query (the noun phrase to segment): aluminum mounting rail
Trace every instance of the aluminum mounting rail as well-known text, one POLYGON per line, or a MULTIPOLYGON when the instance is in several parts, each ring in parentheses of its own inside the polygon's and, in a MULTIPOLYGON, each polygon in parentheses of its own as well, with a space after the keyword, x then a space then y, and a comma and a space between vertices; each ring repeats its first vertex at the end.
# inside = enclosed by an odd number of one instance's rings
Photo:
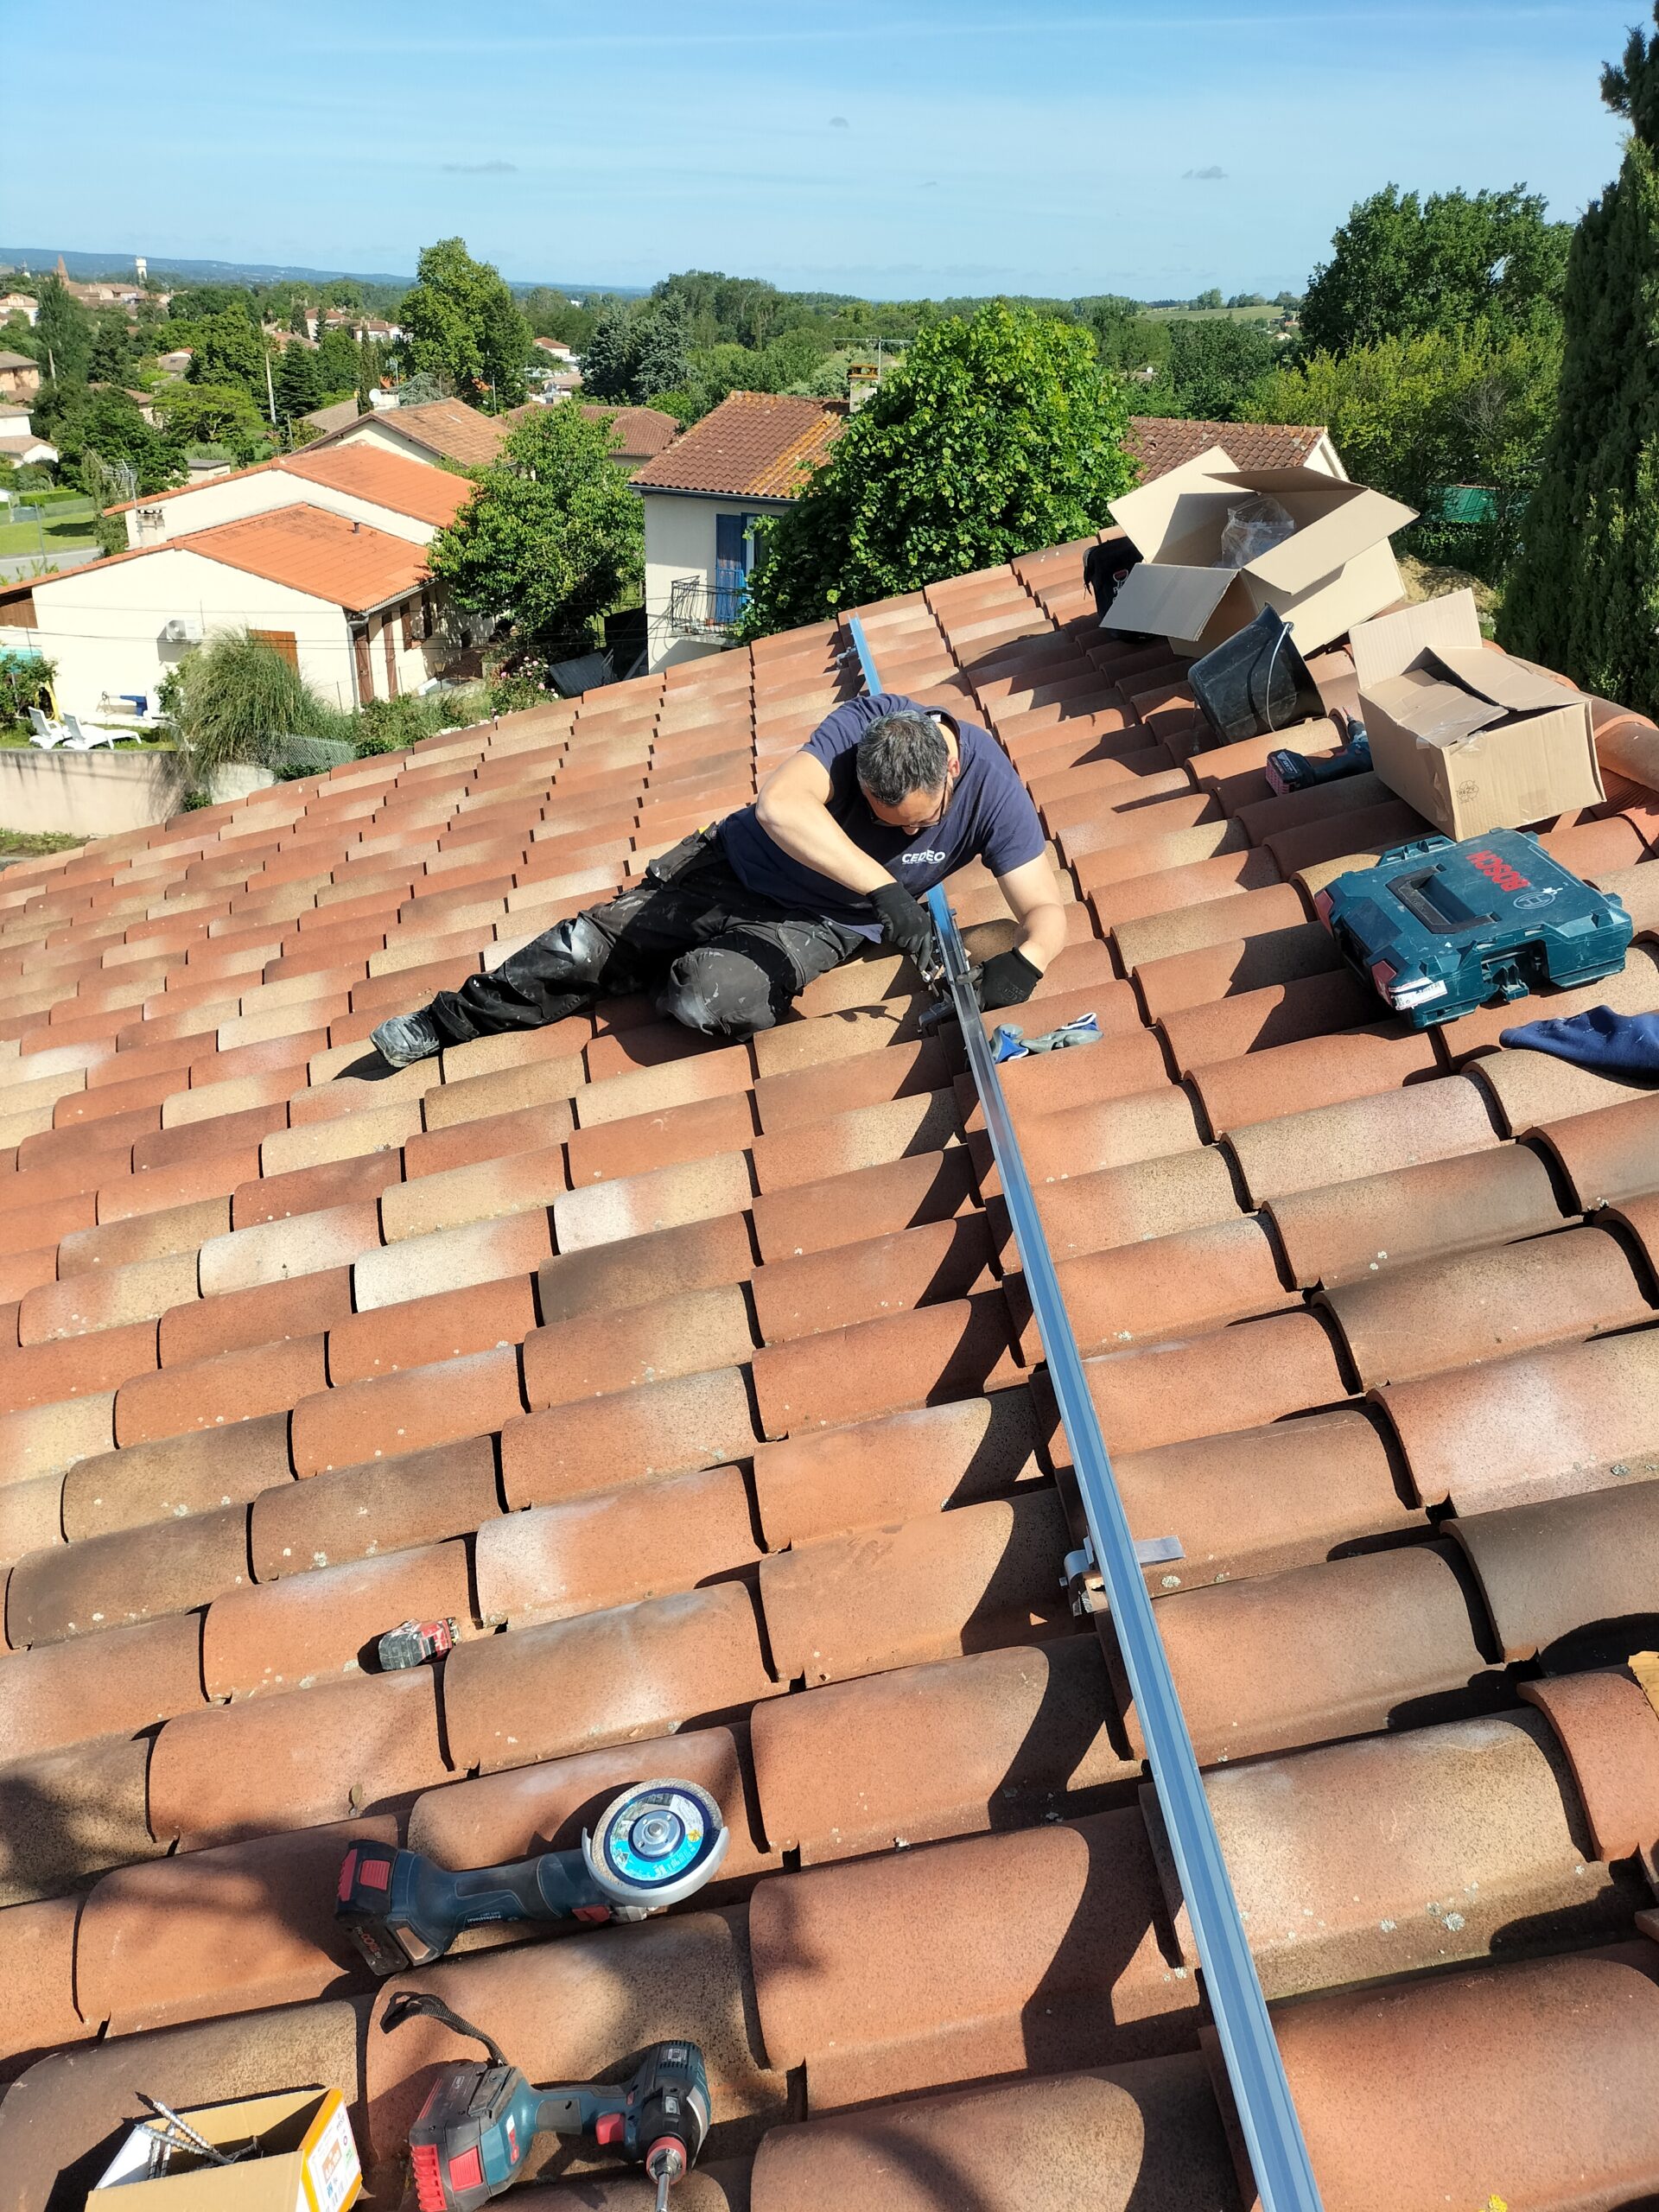
MULTIPOLYGON (((945 974, 988 1131, 1053 1389, 1074 1465, 1095 1565, 1100 1573, 1203 1971, 1204 1983, 1264 2212, 1322 2212, 1319 2190, 1129 1524, 1086 1381, 1083 1363, 971 982, 962 939, 941 889, 928 897, 944 962, 945 974)), ((854 616, 848 626, 869 691, 880 692, 880 681, 861 622, 854 616)))

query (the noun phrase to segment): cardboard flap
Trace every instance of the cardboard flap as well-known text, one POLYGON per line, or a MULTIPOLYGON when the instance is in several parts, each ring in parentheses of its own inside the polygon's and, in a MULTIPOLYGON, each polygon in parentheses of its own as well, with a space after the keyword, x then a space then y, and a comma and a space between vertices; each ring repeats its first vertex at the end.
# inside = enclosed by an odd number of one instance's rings
POLYGON ((1151 557, 1169 534, 1173 516, 1182 498, 1195 493, 1231 493, 1232 459, 1218 445, 1136 489, 1107 503, 1109 513, 1143 556, 1151 557))
POLYGON ((1510 711, 1520 713, 1554 709, 1580 693, 1521 664, 1503 654, 1481 648, 1434 647, 1427 658, 1477 696, 1496 702, 1510 711))
POLYGON ((1141 563, 1132 570, 1117 592, 1106 617, 1111 627, 1177 639, 1198 639, 1237 576, 1236 571, 1214 568, 1191 568, 1141 563))
MULTIPOLYGON (((1249 572, 1275 590, 1302 592, 1394 531, 1415 519, 1415 512, 1374 491, 1351 488, 1326 477, 1322 483, 1346 495, 1333 510, 1300 527, 1294 534, 1249 564, 1249 572)), ((1316 475, 1316 472, 1298 472, 1301 476, 1316 475)))
POLYGON ((1353 626, 1349 638, 1361 696, 1375 696, 1379 683, 1410 666, 1426 647, 1479 650, 1481 643, 1478 620, 1471 588, 1424 601, 1353 626))
POLYGON ((1506 707, 1475 696, 1458 683, 1445 680, 1427 669, 1414 669, 1382 680, 1370 696, 1379 708, 1421 743, 1446 748, 1505 718, 1506 707))

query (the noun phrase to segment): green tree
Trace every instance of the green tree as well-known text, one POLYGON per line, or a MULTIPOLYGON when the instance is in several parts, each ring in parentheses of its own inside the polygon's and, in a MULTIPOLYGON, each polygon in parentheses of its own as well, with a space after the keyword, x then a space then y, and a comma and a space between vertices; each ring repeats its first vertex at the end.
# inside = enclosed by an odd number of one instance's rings
POLYGON ((321 404, 323 390, 316 355, 304 341, 296 340, 284 348, 275 385, 277 413, 281 421, 290 422, 321 404))
POLYGON ((183 473, 176 447, 148 423, 135 403, 121 390, 105 387, 87 394, 82 405, 66 416, 54 440, 59 446, 64 468, 88 490, 95 488, 82 472, 82 458, 91 453, 106 463, 124 464, 133 469, 137 494, 163 490, 181 480, 183 473))
POLYGON ((1559 306, 1570 226, 1547 220, 1544 200, 1517 185, 1506 191, 1450 192, 1421 199, 1391 184, 1355 207, 1333 238, 1332 259, 1316 269, 1301 305, 1302 338, 1308 350, 1337 353, 1432 330, 1455 331, 1481 319, 1507 329, 1523 326, 1559 306))
POLYGON ((195 322, 228 313, 238 314, 254 328, 258 328, 258 315, 251 293, 245 287, 208 284, 185 286, 172 293, 168 310, 169 321, 195 322))
POLYGON ((1618 178, 1586 209, 1572 239, 1564 297, 1565 345, 1556 417, 1525 524, 1523 545, 1503 603, 1499 637, 1511 649, 1568 673, 1586 689, 1652 714, 1659 705, 1659 37, 1632 29, 1622 60, 1602 73, 1602 99, 1631 125, 1618 178))
POLYGON ((1278 356, 1275 343, 1261 323, 1217 319, 1173 320, 1166 323, 1168 352, 1157 384, 1147 392, 1141 412, 1170 414, 1200 420, 1231 421, 1243 418, 1257 385, 1274 367, 1278 356))
POLYGON ((87 365, 89 381, 124 385, 130 372, 133 358, 133 346, 124 311, 118 307, 102 309, 98 314, 87 365))
POLYGON ((359 348, 349 333, 337 328, 324 331, 319 340, 315 357, 320 388, 325 399, 340 399, 356 391, 359 371, 359 348))
POLYGON ((454 522, 435 538, 428 557, 431 569, 463 609, 505 621, 519 653, 556 656, 569 646, 599 643, 603 616, 641 582, 643 569, 642 506, 623 473, 609 461, 610 427, 571 404, 541 410, 516 426, 454 522))
POLYGON ((582 360, 583 391, 597 400, 625 401, 633 397, 633 380, 639 356, 639 334, 622 304, 613 302, 600 315, 582 360))
POLYGON ((416 285, 404 299, 398 317, 407 334, 405 351, 410 369, 435 375, 463 397, 477 404, 502 410, 521 404, 526 396, 524 371, 531 335, 509 289, 495 267, 473 259, 461 238, 440 241, 421 253, 416 285))
POLYGON ((292 737, 349 738, 350 719, 317 696, 288 658, 245 629, 221 632, 188 651, 160 686, 160 702, 172 726, 181 778, 199 803, 209 794, 213 772, 232 762, 283 767, 288 752, 282 741, 292 737))
POLYGON ((205 385, 177 386, 156 395, 154 404, 162 419, 167 442, 181 452, 199 446, 226 446, 244 465, 266 455, 270 449, 267 423, 245 385, 205 385))
POLYGON ((684 309, 677 302, 671 300, 658 304, 643 321, 637 359, 632 380, 632 397, 647 401, 658 393, 683 386, 691 372, 688 358, 689 325, 684 309))
POLYGON ((263 398, 265 393, 265 359, 264 342, 257 327, 238 308, 232 308, 206 317, 196 325, 191 360, 187 373, 188 381, 196 385, 238 385, 263 398))
POLYGON ((1433 332, 1338 355, 1321 353, 1279 370, 1258 386, 1248 410, 1249 419, 1325 425, 1354 478, 1414 506, 1425 517, 1407 539, 1412 550, 1498 580, 1510 557, 1554 416, 1560 356, 1560 329, 1548 323, 1504 335, 1482 321, 1456 333, 1433 332), (1495 493, 1493 518, 1482 525, 1442 525, 1434 519, 1440 492, 1455 483, 1484 486, 1495 493))
POLYGON ((38 308, 31 351, 52 378, 68 386, 86 382, 94 334, 93 318, 54 273, 40 279, 36 288, 38 308))
POLYGON ((1107 503, 1133 482, 1133 467, 1122 449, 1128 408, 1121 385, 1101 368, 1089 330, 1002 302, 990 302, 969 319, 950 317, 922 332, 900 369, 849 423, 824 465, 768 533, 767 557, 752 579, 747 632, 762 635, 1089 533, 1108 520, 1107 503))
POLYGON ((1194 309, 1207 310, 1220 310, 1224 305, 1223 296, 1218 288, 1212 287, 1202 292, 1192 300, 1190 304, 1194 309))

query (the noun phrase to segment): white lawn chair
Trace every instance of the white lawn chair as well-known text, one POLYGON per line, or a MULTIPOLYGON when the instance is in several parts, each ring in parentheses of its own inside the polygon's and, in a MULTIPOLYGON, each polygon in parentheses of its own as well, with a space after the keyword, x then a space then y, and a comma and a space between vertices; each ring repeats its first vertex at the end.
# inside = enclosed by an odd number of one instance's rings
POLYGON ((101 746, 113 749, 116 740, 114 732, 97 728, 86 730, 74 713, 66 713, 62 719, 67 735, 64 741, 67 749, 80 752, 89 752, 101 746))
POLYGON ((66 742, 68 734, 61 724, 50 721, 38 706, 29 708, 31 745, 41 749, 54 749, 66 742))

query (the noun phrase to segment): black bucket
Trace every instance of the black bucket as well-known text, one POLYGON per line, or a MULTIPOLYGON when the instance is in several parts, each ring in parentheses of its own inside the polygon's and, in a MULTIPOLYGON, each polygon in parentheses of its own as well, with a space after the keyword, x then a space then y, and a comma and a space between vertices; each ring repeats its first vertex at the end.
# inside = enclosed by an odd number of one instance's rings
POLYGON ((1217 745, 1274 733, 1325 713, 1317 687, 1281 617, 1267 607, 1247 626, 1191 666, 1186 677, 1217 745))

